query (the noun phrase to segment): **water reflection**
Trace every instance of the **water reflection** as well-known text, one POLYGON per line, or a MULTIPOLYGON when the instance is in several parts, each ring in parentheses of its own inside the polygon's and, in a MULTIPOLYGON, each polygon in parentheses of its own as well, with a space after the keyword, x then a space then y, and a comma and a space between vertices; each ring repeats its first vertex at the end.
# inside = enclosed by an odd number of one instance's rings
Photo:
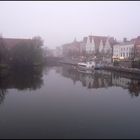
POLYGON ((5 98, 6 90, 7 89, 0 89, 0 104, 2 104, 5 98))
POLYGON ((26 90, 35 90, 39 88, 43 85, 42 74, 43 68, 41 67, 33 69, 28 68, 26 69, 18 69, 10 70, 7 76, 2 76, 0 79, 0 103, 2 103, 5 97, 6 92, 7 94, 8 89, 26 90))
POLYGON ((56 71, 65 77, 72 79, 74 84, 79 81, 81 82, 83 87, 85 87, 89 89, 94 88, 106 88, 114 86, 121 87, 125 89, 128 89, 129 92, 132 97, 135 96, 139 96, 140 92, 140 76, 133 74, 122 73, 106 71, 102 70, 96 70, 93 75, 89 74, 79 73, 78 71, 71 66, 67 65, 63 65, 63 66, 58 68, 56 71))

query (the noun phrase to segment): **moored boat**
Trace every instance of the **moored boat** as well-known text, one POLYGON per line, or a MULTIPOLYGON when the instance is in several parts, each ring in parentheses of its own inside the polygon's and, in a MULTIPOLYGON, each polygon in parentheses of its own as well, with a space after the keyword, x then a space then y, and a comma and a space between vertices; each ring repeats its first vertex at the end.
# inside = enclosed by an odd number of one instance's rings
POLYGON ((78 66, 77 68, 79 72, 89 73, 93 73, 93 72, 95 68, 95 63, 92 59, 92 61, 82 62, 78 63, 77 67, 78 66))

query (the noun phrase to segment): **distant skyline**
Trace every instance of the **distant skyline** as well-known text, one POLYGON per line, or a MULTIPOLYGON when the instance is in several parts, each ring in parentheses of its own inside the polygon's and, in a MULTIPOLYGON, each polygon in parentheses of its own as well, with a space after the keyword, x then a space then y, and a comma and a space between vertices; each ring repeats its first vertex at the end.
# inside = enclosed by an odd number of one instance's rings
POLYGON ((122 40, 125 37, 129 39, 136 37, 140 35, 140 20, 139 16, 140 10, 140 1, 57 1, 13 1, 0 1, 0 33, 3 37, 18 38, 31 38, 34 36, 41 36, 47 46, 51 48, 54 48, 63 44, 73 41, 75 37, 78 41, 82 40, 84 36, 93 35, 112 36, 118 40, 122 40))

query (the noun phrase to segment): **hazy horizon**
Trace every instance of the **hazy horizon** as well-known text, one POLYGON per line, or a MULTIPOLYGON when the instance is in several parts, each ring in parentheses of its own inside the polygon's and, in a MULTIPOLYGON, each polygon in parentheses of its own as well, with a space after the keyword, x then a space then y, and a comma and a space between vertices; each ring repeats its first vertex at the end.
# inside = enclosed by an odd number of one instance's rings
POLYGON ((94 35, 112 36, 118 40, 122 40, 125 36, 129 39, 136 37, 140 35, 139 28, 140 22, 138 14, 140 13, 140 2, 136 1, 124 1, 126 2, 118 1, 111 1, 113 2, 105 1, 74 1, 32 1, 26 2, 28 1, 11 1, 13 2, 7 1, 0 1, 0 18, 1 22, 0 27, 0 32, 4 37, 19 38, 31 38, 34 36, 41 36, 45 43, 49 48, 54 48, 63 44, 73 41, 76 36, 76 40, 82 40, 84 36, 87 36, 91 34, 94 35))

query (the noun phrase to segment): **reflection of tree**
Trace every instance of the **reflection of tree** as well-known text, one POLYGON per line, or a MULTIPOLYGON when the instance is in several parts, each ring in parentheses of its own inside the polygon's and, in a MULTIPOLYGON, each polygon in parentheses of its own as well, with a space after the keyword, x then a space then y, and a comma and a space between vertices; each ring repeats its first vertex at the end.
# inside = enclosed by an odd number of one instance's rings
POLYGON ((0 87, 0 104, 2 104, 3 100, 4 102, 6 91, 6 89, 1 89, 0 87))
POLYGON ((11 86, 20 90, 27 89, 35 90, 36 89, 41 88, 42 83, 43 85, 42 76, 42 69, 39 67, 35 69, 23 69, 13 70, 10 75, 9 77, 10 85, 11 86))
POLYGON ((130 84, 129 85, 129 93, 133 96, 139 96, 140 92, 140 81, 136 80, 132 80, 130 84))
POLYGON ((112 76, 113 82, 112 81, 113 85, 121 87, 125 89, 129 89, 128 90, 131 96, 139 96, 140 92, 140 77, 137 75, 133 74, 123 73, 113 72, 112 76))
POLYGON ((5 97, 6 91, 6 90, 11 88, 15 88, 19 90, 24 90, 26 89, 35 90, 42 87, 40 86, 43 84, 42 75, 42 70, 44 70, 40 67, 32 69, 25 68, 27 69, 19 69, 15 70, 15 69, 10 71, 8 76, 6 76, 0 77, 0 104, 1 104, 5 97))
POLYGON ((77 71, 77 69, 76 71, 73 67, 66 65, 62 67, 62 70, 61 74, 65 77, 67 77, 73 80, 74 85, 75 84, 77 80, 78 82, 79 78, 79 75, 77 71))

